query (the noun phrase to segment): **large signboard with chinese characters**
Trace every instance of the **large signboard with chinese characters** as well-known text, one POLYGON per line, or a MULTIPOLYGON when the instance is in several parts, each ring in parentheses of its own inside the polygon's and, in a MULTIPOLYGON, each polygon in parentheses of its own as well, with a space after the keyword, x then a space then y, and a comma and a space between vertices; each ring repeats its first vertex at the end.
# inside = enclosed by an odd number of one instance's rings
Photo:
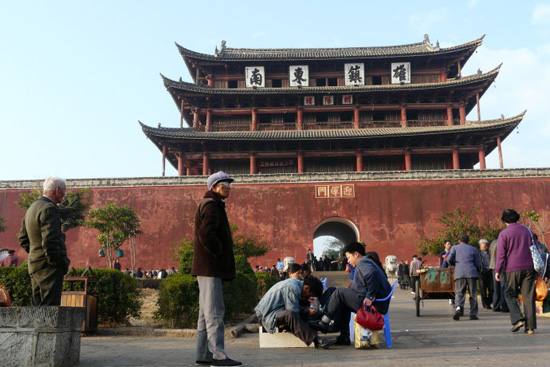
POLYGON ((289 79, 291 87, 299 87, 303 86, 305 87, 309 86, 309 70, 307 65, 293 65, 289 67, 289 79))
POLYGON ((409 84, 411 81, 411 66, 410 62, 405 62, 401 63, 391 63, 391 84, 409 84))
POLYGON ((265 70, 263 66, 251 66, 249 67, 245 67, 245 77, 246 87, 265 87, 265 70))
POLYGON ((355 184, 327 184, 325 185, 315 185, 315 198, 355 198, 355 184))
POLYGON ((365 85, 364 70, 364 63, 353 63, 351 64, 345 64, 345 85, 348 86, 361 85, 365 85))

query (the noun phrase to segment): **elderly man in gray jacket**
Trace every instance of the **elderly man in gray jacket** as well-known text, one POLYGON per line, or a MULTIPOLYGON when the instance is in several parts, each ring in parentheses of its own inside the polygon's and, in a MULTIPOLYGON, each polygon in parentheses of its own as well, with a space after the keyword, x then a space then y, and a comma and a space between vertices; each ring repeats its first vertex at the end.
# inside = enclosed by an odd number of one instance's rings
POLYGON ((469 315, 470 320, 478 320, 477 285, 477 281, 479 277, 479 273, 481 266, 481 258, 478 250, 468 244, 470 239, 467 234, 462 234, 459 239, 459 244, 452 247, 447 257, 447 261, 452 265, 455 265, 454 273, 455 283, 455 300, 456 310, 453 319, 457 321, 464 315, 464 310, 466 289, 468 288, 470 296, 469 299, 470 310, 469 315))

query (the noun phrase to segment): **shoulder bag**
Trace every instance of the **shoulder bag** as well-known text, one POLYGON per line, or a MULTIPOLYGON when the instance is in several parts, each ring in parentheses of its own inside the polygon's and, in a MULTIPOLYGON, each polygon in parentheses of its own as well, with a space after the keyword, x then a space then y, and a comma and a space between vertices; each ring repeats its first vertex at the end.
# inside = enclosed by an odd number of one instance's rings
POLYGON ((540 274, 544 275, 544 274, 546 270, 546 265, 542 258, 536 242, 534 239, 532 231, 529 228, 529 231, 531 235, 531 243, 530 250, 533 262, 534 268, 535 271, 540 274))

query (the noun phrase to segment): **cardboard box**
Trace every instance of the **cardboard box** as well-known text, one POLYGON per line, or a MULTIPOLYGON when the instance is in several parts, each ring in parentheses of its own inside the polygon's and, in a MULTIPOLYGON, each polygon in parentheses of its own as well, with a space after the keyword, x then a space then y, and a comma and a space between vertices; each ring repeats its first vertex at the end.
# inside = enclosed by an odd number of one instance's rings
MULTIPOLYGON (((308 348, 308 346, 301 340, 293 334, 289 332, 278 332, 278 331, 273 334, 268 333, 261 325, 259 328, 259 338, 260 348, 308 348)), ((309 348, 314 348, 314 343, 311 343, 309 348)))

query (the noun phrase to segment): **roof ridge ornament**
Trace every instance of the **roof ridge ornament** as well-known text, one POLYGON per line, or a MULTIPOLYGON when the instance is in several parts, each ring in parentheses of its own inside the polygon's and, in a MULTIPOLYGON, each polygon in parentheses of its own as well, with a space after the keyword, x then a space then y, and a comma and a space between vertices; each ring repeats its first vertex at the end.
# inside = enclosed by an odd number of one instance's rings
POLYGON ((439 51, 440 49, 439 41, 437 41, 435 46, 431 44, 428 33, 427 35, 425 33, 423 42, 426 47, 429 51, 439 51))

